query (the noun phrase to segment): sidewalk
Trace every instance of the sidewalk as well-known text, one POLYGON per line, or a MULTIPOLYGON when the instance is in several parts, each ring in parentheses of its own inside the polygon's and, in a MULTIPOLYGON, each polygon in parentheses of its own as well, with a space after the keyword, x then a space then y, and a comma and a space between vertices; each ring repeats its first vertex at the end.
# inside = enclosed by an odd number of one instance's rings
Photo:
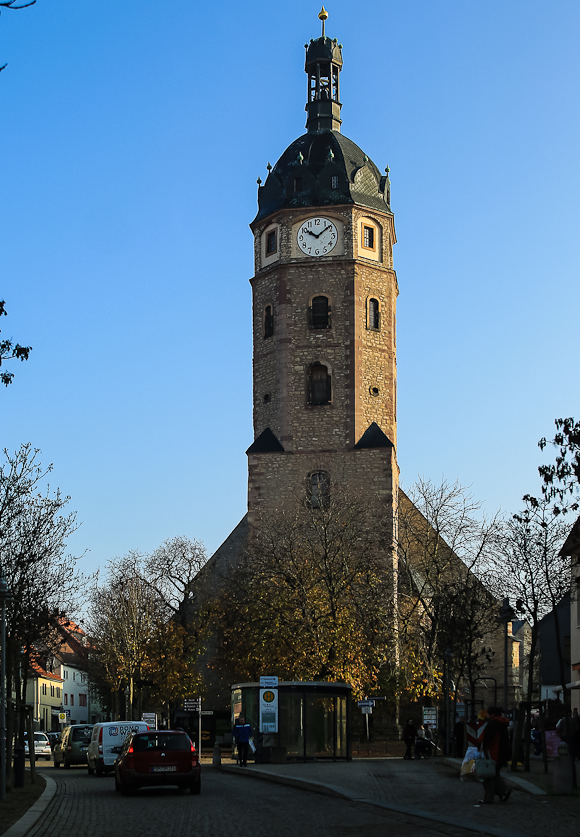
POLYGON ((547 834, 557 833, 559 837, 577 837, 580 811, 580 796, 555 796, 551 794, 551 776, 544 779, 542 762, 530 774, 502 772, 513 788, 510 800, 506 804, 480 805, 482 786, 474 781, 463 782, 458 778, 460 761, 455 759, 405 760, 401 758, 378 758, 338 762, 291 763, 278 765, 250 765, 243 770, 228 759, 222 762, 222 771, 285 784, 350 800, 355 803, 369 805, 501 837, 543 837, 547 834))

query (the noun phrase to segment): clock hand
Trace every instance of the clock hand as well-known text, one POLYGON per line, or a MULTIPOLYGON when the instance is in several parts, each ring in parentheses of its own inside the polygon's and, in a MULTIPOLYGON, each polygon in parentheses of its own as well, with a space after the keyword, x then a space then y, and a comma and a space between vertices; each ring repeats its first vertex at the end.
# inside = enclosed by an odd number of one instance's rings
POLYGON ((330 229, 331 225, 329 225, 321 231, 318 235, 314 234, 316 238, 319 238, 326 230, 330 229))

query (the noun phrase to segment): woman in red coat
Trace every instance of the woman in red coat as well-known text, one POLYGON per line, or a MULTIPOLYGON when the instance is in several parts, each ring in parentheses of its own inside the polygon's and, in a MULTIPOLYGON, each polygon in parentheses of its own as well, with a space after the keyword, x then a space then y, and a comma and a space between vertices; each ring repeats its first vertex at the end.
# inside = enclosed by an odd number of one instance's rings
POLYGON ((487 756, 495 761, 496 765, 495 776, 483 781, 484 793, 483 803, 493 803, 495 794, 499 796, 501 802, 508 801, 511 792, 500 773, 501 767, 507 764, 509 757, 509 750, 508 719, 504 717, 502 709, 493 705, 488 710, 488 716, 482 742, 482 750, 487 756))

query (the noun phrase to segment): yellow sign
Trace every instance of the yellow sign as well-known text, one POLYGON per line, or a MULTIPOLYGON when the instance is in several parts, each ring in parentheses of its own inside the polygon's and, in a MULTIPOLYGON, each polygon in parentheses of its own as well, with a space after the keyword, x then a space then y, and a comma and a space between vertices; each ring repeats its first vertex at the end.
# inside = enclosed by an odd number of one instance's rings
POLYGON ((268 690, 269 691, 264 691, 262 698, 266 703, 270 703, 275 700, 276 695, 272 691, 268 690))

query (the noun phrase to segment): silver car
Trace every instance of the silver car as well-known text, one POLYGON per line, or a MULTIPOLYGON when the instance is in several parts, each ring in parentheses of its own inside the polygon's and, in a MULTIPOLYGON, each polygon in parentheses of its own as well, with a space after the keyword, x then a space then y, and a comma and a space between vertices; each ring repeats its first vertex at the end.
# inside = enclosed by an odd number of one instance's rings
MULTIPOLYGON (((35 755, 36 759, 43 758, 50 760, 52 756, 52 752, 48 736, 42 732, 33 732, 34 742, 34 747, 35 755)), ((28 739, 25 733, 24 743, 25 751, 25 756, 28 757, 29 753, 28 739)))

